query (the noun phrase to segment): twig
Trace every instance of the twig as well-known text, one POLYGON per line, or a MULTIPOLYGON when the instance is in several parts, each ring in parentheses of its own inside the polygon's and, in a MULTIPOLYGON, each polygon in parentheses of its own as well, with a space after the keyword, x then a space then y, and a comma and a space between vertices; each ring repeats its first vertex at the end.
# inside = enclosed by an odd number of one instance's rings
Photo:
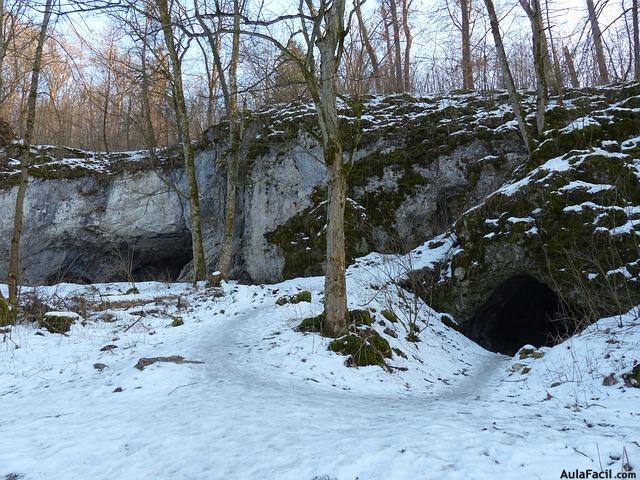
POLYGON ((188 386, 190 386, 194 385, 198 382, 193 382, 193 383, 182 385, 176 387, 167 394, 170 395, 174 392, 180 388, 188 386))

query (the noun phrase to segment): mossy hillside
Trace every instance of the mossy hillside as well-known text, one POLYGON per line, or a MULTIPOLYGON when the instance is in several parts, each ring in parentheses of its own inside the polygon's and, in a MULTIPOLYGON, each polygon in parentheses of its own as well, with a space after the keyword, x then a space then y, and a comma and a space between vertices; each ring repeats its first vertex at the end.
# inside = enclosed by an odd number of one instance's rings
MULTIPOLYGON (((463 92, 449 95, 417 98, 407 95, 384 97, 365 97, 360 105, 360 117, 346 103, 340 110, 344 142, 347 148, 354 148, 353 139, 358 141, 357 147, 362 153, 349 172, 349 195, 362 209, 356 216, 352 205, 347 206, 346 222, 347 228, 348 261, 371 250, 396 251, 395 239, 401 237, 395 227, 398 208, 421 189, 433 188, 432 182, 421 174, 439 159, 475 142, 494 155, 464 159, 469 187, 450 202, 454 206, 453 218, 465 211, 484 172, 504 172, 508 165, 503 145, 520 141, 505 94, 484 97, 463 92), (393 178, 393 186, 370 186, 383 183, 384 176, 393 178), (354 125, 359 127, 357 135, 354 125)), ((633 110, 638 100, 635 96, 640 89, 636 83, 616 88, 602 88, 572 91, 562 102, 553 98, 547 117, 548 130, 539 149, 519 172, 522 176, 548 159, 576 148, 587 148, 606 139, 622 140, 639 129, 639 117, 633 110), (564 130, 576 120, 587 116, 591 119, 586 127, 564 130)), ((267 235, 267 239, 281 249, 285 258, 284 278, 322 273, 324 242, 323 228, 326 223, 322 204, 327 194, 319 189, 314 194, 314 204, 267 235)), ((278 116, 277 121, 266 128, 284 144, 309 128, 315 136, 314 110, 308 105, 297 104, 278 116)), ((535 97, 524 95, 525 112, 533 114, 535 106, 535 97)))
POLYGON ((606 139, 607 148, 597 147, 567 153, 560 160, 567 163, 558 169, 541 167, 519 176, 520 183, 499 191, 460 219, 453 228, 458 240, 458 251, 442 269, 453 274, 437 280, 433 297, 437 308, 450 312, 464 322, 501 282, 516 274, 532 275, 553 288, 563 300, 579 311, 602 315, 616 313, 640 302, 640 171, 637 140, 623 139, 606 139), (593 313, 594 305, 602 310, 593 313), (592 299, 609 299, 601 302, 592 299))

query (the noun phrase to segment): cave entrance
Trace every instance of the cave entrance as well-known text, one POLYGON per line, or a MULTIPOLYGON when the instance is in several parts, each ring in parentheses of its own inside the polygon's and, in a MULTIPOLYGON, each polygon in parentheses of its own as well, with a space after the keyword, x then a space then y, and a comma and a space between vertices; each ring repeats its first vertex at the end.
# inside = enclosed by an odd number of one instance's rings
POLYGON ((478 309, 465 330, 467 336, 488 350, 508 355, 515 355, 523 345, 530 344, 537 347, 554 345, 559 337, 573 332, 569 327, 572 322, 566 320, 572 317, 566 306, 548 286, 527 275, 518 275, 507 280, 498 286, 483 305, 478 309))

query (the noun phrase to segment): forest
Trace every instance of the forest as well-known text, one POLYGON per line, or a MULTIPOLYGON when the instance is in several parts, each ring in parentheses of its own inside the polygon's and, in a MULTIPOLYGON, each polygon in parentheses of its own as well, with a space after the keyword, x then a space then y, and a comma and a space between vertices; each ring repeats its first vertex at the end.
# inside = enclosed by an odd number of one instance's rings
POLYGON ((473 478, 634 478, 640 465, 640 187, 640 23, 636 0, 47 0, 0 0, 0 459, 0 479, 168 478, 263 478, 307 480, 473 478))

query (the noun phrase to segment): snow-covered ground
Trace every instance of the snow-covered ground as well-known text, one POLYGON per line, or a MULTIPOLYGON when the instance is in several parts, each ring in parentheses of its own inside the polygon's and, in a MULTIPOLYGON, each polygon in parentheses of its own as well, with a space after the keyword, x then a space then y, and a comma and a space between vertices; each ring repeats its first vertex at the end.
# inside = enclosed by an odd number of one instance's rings
MULTIPOLYGON (((554 348, 541 348, 542 358, 511 358, 488 352, 444 324, 439 314, 422 304, 412 307, 424 329, 417 344, 407 341, 401 324, 385 321, 380 311, 390 308, 403 315, 397 290, 379 287, 403 268, 381 255, 369 255, 348 270, 351 308, 374 308, 377 330, 395 329, 399 338, 382 334, 408 358, 395 354, 389 362, 391 373, 378 366, 347 368, 344 357, 328 351, 326 338, 293 330, 301 319, 321 312, 323 278, 297 279, 274 285, 223 284, 223 292, 184 284, 137 283, 138 293, 126 293, 131 284, 80 286, 67 284, 38 289, 41 296, 66 300, 81 295, 100 311, 73 325, 68 335, 53 334, 32 325, 17 326, 0 340, 0 479, 271 479, 320 480, 536 478, 559 478, 563 470, 587 469, 621 471, 625 462, 640 470, 640 389, 625 387, 621 376, 640 360, 640 321, 636 312, 601 321, 554 348), (141 370, 133 368, 141 357, 174 356, 204 363, 156 363, 141 370), (312 292, 312 303, 276 305, 277 298, 303 290, 312 292), (604 387, 603 379, 613 373, 618 384, 604 387), (185 324, 170 326, 179 316, 185 324)), ((411 263, 425 266, 438 248, 414 252, 411 263)))

